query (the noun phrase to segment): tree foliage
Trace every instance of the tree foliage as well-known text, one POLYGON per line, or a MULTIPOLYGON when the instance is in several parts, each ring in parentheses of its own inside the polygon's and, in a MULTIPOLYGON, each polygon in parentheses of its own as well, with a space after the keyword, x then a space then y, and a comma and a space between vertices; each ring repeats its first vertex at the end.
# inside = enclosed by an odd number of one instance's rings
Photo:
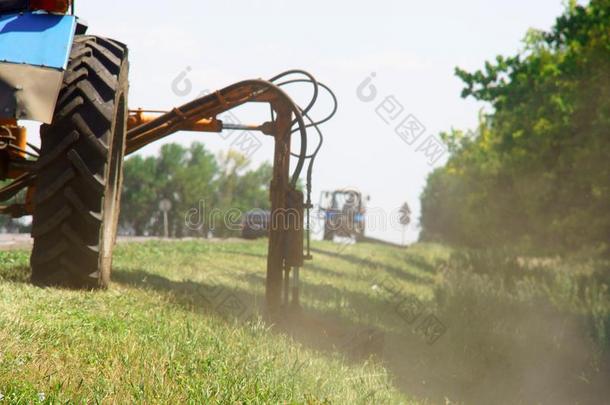
POLYGON ((486 62, 484 69, 471 73, 458 68, 455 73, 466 83, 462 95, 489 103, 494 113, 481 116, 478 131, 474 134, 456 130, 442 134, 452 153, 447 165, 431 174, 422 196, 422 237, 471 246, 517 245, 534 249, 543 248, 556 251, 606 245, 610 237, 610 58, 610 1, 594 0, 588 6, 577 6, 572 3, 549 32, 530 30, 525 39, 525 48, 518 55, 511 57, 498 56, 494 62, 486 62))
POLYGON ((172 208, 169 214, 169 227, 171 235, 176 237, 193 236, 207 236, 210 230, 216 236, 229 236, 235 233, 235 229, 224 222, 227 213, 232 214, 233 225, 240 220, 238 214, 254 208, 268 209, 268 186, 271 179, 271 167, 266 162, 254 170, 250 169, 250 162, 244 155, 232 150, 215 157, 200 143, 192 143, 188 149, 178 144, 167 144, 162 147, 158 156, 144 158, 137 155, 127 160, 125 164, 125 175, 120 224, 121 232, 139 235, 161 235, 163 231, 163 224, 159 206, 161 200, 167 198, 172 202, 172 208), (195 223, 187 224, 188 212, 194 212, 195 223))

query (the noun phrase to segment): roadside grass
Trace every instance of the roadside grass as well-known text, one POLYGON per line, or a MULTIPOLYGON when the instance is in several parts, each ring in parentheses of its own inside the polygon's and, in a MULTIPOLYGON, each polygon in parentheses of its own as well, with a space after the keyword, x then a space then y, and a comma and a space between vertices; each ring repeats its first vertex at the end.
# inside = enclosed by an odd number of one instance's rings
POLYGON ((0 395, 9 403, 56 402, 97 403, 371 403, 413 403, 395 388, 387 371, 373 359, 348 365, 341 356, 327 356, 304 347, 284 334, 275 332, 259 318, 255 306, 262 296, 263 284, 250 280, 265 273, 265 243, 213 243, 199 242, 153 243, 118 246, 115 264, 115 282, 110 290, 102 292, 84 292, 36 288, 27 284, 28 252, 0 252, 0 395), (221 312, 214 299, 223 295, 230 295, 241 289, 248 294, 248 300, 240 301, 239 306, 247 303, 251 316, 248 320, 235 317, 235 312, 221 312))
POLYGON ((432 244, 418 244, 405 249, 370 243, 351 245, 323 242, 313 243, 313 259, 301 272, 301 310, 273 323, 262 320, 266 261, 266 240, 252 242, 232 241, 155 242, 119 245, 116 253, 112 289, 102 292, 83 292, 35 288, 27 284, 28 252, 0 252, 0 394, 11 403, 49 402, 308 403, 531 404, 598 404, 610 397, 609 339, 610 305, 607 261, 523 258, 507 252, 469 252, 432 244))
POLYGON ((450 319, 448 336, 453 349, 442 357, 445 367, 454 367, 461 380, 462 397, 476 398, 476 403, 598 404, 607 403, 610 396, 610 300, 610 262, 602 259, 586 259, 522 257, 508 251, 454 251, 439 271, 440 281, 435 287, 435 304, 439 307, 442 319, 450 319), (467 388, 477 387, 474 392, 467 392, 467 388), (500 402, 492 398, 504 398, 500 402))

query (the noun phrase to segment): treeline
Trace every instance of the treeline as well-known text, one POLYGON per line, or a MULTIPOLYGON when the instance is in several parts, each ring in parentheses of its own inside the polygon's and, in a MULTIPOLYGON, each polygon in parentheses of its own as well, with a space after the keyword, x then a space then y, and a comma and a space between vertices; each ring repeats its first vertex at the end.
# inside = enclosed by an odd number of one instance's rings
POLYGON ((126 160, 124 170, 124 181, 119 228, 119 232, 123 234, 152 236, 163 235, 163 216, 159 207, 160 200, 167 199, 171 201, 172 207, 168 214, 169 232, 172 237, 198 236, 205 237, 211 232, 218 237, 232 236, 236 231, 230 225, 240 220, 237 214, 255 208, 267 209, 269 205, 269 184, 273 169, 266 163, 255 169, 250 169, 250 160, 238 152, 231 150, 216 157, 200 143, 193 143, 187 148, 177 144, 167 144, 162 147, 158 156, 148 157, 135 156, 126 160), (224 220, 229 217, 233 221, 227 225, 224 220))
POLYGON ((433 240, 470 247, 494 247, 507 246, 539 252, 560 252, 593 249, 607 252, 610 239, 610 2, 606 0, 592 0, 588 6, 577 6, 574 1, 549 32, 530 30, 526 37, 524 50, 514 57, 498 56, 495 61, 485 63, 485 68, 472 74, 458 68, 455 73, 466 83, 462 95, 492 104, 493 114, 481 115, 478 131, 470 132, 455 130, 442 134, 451 151, 451 156, 446 166, 435 170, 429 177, 422 198, 422 240, 433 240))

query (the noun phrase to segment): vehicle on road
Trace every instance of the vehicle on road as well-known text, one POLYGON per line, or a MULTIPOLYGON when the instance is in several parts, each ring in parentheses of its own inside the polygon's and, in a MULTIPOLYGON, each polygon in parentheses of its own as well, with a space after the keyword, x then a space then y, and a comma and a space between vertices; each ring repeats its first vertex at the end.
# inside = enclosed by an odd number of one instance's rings
POLYGON ((242 227, 241 234, 243 239, 256 239, 268 236, 271 219, 271 212, 268 210, 252 210, 245 213, 242 219, 242 227))
POLYGON ((324 227, 323 240, 333 240, 335 236, 353 238, 357 241, 363 241, 365 234, 365 219, 366 209, 365 200, 369 201, 371 197, 364 197, 360 191, 353 189, 341 189, 339 190, 322 192, 319 205, 321 214, 324 221, 324 227))

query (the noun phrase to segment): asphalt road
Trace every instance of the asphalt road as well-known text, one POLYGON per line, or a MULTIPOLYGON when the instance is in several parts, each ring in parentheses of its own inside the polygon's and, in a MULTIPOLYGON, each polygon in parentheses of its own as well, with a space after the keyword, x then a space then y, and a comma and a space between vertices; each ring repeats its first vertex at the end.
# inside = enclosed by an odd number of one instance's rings
MULTIPOLYGON (((33 241, 29 234, 0 234, 0 251, 13 250, 23 250, 32 249, 33 241)), ((214 238, 207 239, 193 238, 171 239, 167 239, 155 237, 118 236, 117 241, 119 243, 141 243, 149 241, 161 240, 168 241, 179 241, 198 240, 210 243, 222 241, 223 242, 244 242, 244 240, 239 238, 230 238, 226 239, 214 238)), ((405 246, 373 238, 366 237, 364 241, 368 243, 381 244, 404 248, 405 246)))
MULTIPOLYGON (((33 244, 33 240, 29 234, 0 234, 0 251, 26 249, 24 250, 31 249, 33 244)), ((139 243, 156 240, 167 240, 159 237, 144 237, 122 236, 118 236, 117 241, 120 243, 139 243)), ((178 241, 193 240, 193 238, 186 238, 182 239, 168 239, 168 241, 178 241)), ((207 242, 213 242, 215 239, 208 239, 207 242)))
POLYGON ((29 249, 32 247, 32 239, 29 234, 0 234, 0 250, 6 250, 29 249))

